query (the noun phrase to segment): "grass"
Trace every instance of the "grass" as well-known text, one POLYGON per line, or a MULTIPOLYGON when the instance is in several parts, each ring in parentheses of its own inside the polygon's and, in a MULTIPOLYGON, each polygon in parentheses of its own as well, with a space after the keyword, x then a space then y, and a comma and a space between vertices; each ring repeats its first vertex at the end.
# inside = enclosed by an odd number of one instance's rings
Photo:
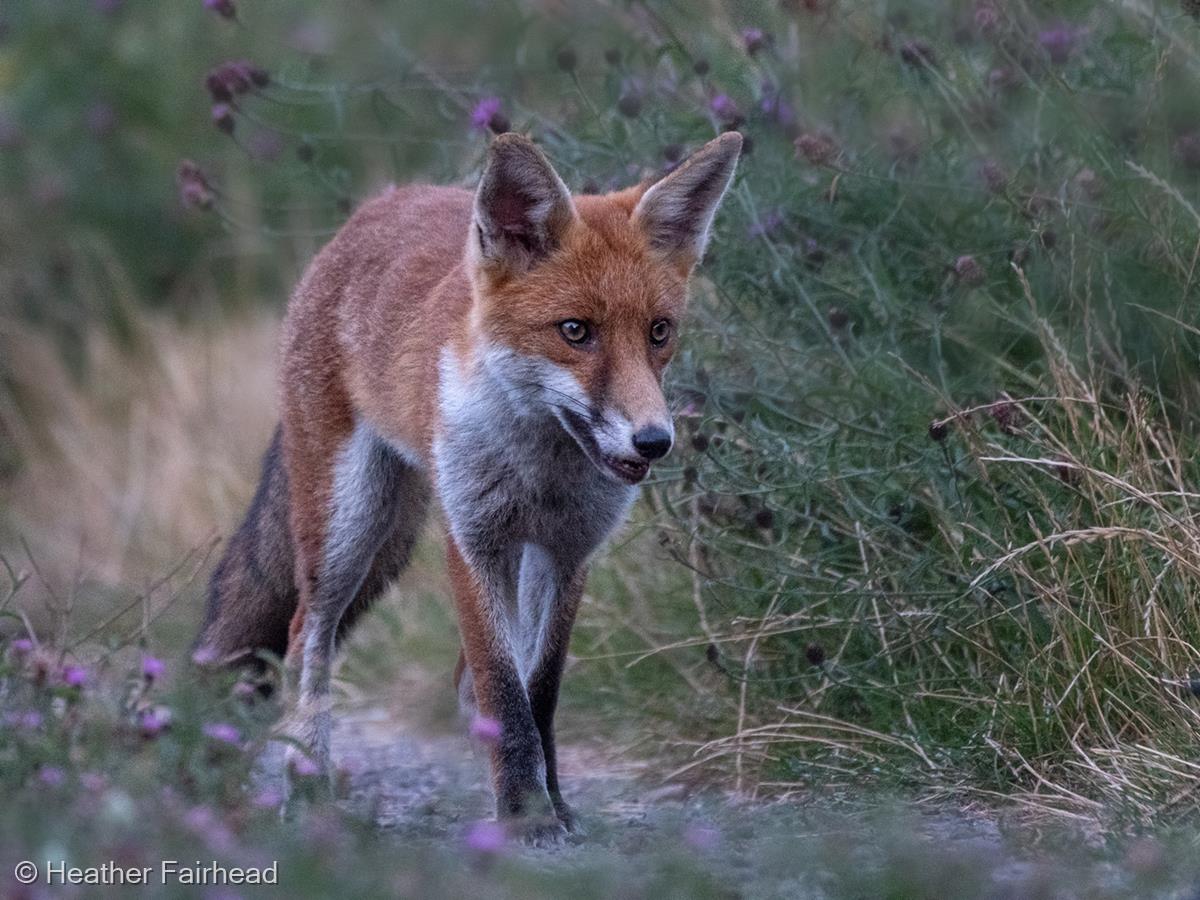
MULTIPOLYGON (((17 3, 22 36, 0 49, 0 84, 14 65, 38 70, 0 110, 24 127, 20 176, 4 176, 0 353, 0 549, 26 576, 5 641, 30 629, 63 664, 77 655, 88 667, 130 646, 179 655, 194 627, 209 548, 237 520, 273 419, 273 354, 279 303, 317 243, 384 180, 418 177, 470 183, 488 134, 470 120, 484 98, 496 97, 502 117, 541 141, 574 190, 603 189, 657 173, 714 131, 736 126, 752 143, 720 218, 713 251, 700 270, 685 352, 670 372, 681 438, 622 537, 596 566, 576 634, 563 711, 569 741, 605 740, 678 782, 725 787, 743 796, 847 802, 872 790, 1098 832, 1117 844, 1149 830, 1193 825, 1200 726, 1197 502, 1200 198, 1200 121, 1195 114, 1200 28, 1183 3, 703 3, 703 17, 675 2, 544 5, 533 1, 485 8, 449 2, 435 15, 364 2, 336 22, 311 3, 291 2, 275 14, 242 4, 235 24, 196 9, 174 21, 138 2, 113 19, 17 3), (70 132, 90 98, 56 93, 38 47, 67 32, 125 50, 92 61, 124 124, 101 139, 70 132), (209 128, 201 83, 209 66, 244 55, 268 69, 272 83, 238 99, 233 139, 209 128), (164 213, 169 170, 182 155, 199 160, 211 210, 164 213), (154 83, 153 34, 178 40, 185 23, 198 37, 154 83), (145 181, 135 226, 123 231, 122 193, 145 181), (48 208, 35 190, 43 173, 65 185, 65 200, 48 208), (48 104, 60 114, 41 131, 31 111, 48 104), (139 256, 136 235, 158 229, 162 240, 139 256), (150 134, 155 153, 130 161, 150 134)), ((397 592, 353 643, 340 673, 346 706, 416 692, 426 725, 452 726, 445 684, 456 647, 434 540, 397 592)), ((75 740, 85 762, 20 745, 11 788, 36 783, 40 764, 79 773, 130 709, 43 685, 37 703, 57 703, 95 726, 75 740)), ((221 763, 188 802, 234 809, 241 769, 221 763)), ((164 702, 202 724, 223 709, 217 695, 164 702)), ((902 880, 900 853, 863 876, 880 897, 902 880)), ((140 804, 168 770, 151 766, 128 792, 140 804)), ((1093 889, 1136 892, 1133 866, 1093 889)), ((204 771, 203 740, 169 753, 204 771)), ((263 819, 262 842, 292 840, 263 819)), ((129 766, 159 753, 154 742, 133 752, 129 766)), ((871 892, 838 880, 846 896, 871 892)))

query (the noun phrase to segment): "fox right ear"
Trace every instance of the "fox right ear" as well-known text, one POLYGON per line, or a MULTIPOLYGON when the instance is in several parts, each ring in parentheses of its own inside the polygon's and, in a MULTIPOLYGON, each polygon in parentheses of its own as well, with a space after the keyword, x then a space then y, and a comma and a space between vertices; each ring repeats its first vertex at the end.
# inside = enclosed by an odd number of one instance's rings
POLYGON ((742 136, 737 131, 729 131, 710 141, 684 161, 680 166, 647 189, 633 211, 633 220, 641 225, 651 246, 677 264, 683 273, 688 273, 704 254, 713 220, 725 192, 730 185, 743 144, 742 136))
POLYGON ((516 274, 527 270, 558 247, 564 233, 576 214, 568 189, 540 150, 528 139, 511 132, 497 137, 491 144, 475 198, 472 241, 478 252, 480 265, 503 274, 516 274))

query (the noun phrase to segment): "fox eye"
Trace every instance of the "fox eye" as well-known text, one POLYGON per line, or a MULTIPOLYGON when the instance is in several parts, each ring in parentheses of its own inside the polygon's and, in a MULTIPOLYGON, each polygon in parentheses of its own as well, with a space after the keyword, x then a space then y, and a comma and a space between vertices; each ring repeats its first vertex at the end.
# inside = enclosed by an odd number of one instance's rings
POLYGON ((567 341, 572 344, 583 344, 590 338, 590 330, 587 324, 579 320, 572 319, 564 321, 559 324, 559 330, 567 341))
POLYGON ((670 338, 672 329, 671 324, 667 319, 659 319, 652 324, 650 331, 650 339, 652 344, 657 347, 663 346, 670 338))

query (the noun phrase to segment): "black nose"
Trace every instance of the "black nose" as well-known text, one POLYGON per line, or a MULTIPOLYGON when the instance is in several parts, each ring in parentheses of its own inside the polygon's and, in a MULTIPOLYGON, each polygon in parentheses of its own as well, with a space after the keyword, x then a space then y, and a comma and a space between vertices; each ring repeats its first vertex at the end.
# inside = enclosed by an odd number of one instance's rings
POLYGON ((661 458, 668 453, 672 445, 672 437, 664 428, 653 425, 641 429, 633 435, 632 442, 635 449, 646 460, 653 461, 661 458))

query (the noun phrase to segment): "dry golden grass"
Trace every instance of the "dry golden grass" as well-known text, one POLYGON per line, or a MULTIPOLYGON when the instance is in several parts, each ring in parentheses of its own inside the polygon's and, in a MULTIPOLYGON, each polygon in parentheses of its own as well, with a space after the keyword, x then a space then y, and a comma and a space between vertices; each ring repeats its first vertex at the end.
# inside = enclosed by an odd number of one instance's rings
POLYGON ((214 326, 185 329, 161 319, 144 318, 134 354, 97 329, 89 335, 80 379, 68 370, 58 349, 39 332, 12 326, 3 339, 13 380, 0 398, 3 431, 12 437, 20 462, 14 477, 1 485, 5 510, 0 548, 15 565, 29 567, 28 547, 45 582, 60 586, 81 580, 109 586, 138 585, 162 574, 188 551, 207 546, 234 525, 255 483, 259 458, 275 422, 275 352, 278 320, 266 314, 214 326))

